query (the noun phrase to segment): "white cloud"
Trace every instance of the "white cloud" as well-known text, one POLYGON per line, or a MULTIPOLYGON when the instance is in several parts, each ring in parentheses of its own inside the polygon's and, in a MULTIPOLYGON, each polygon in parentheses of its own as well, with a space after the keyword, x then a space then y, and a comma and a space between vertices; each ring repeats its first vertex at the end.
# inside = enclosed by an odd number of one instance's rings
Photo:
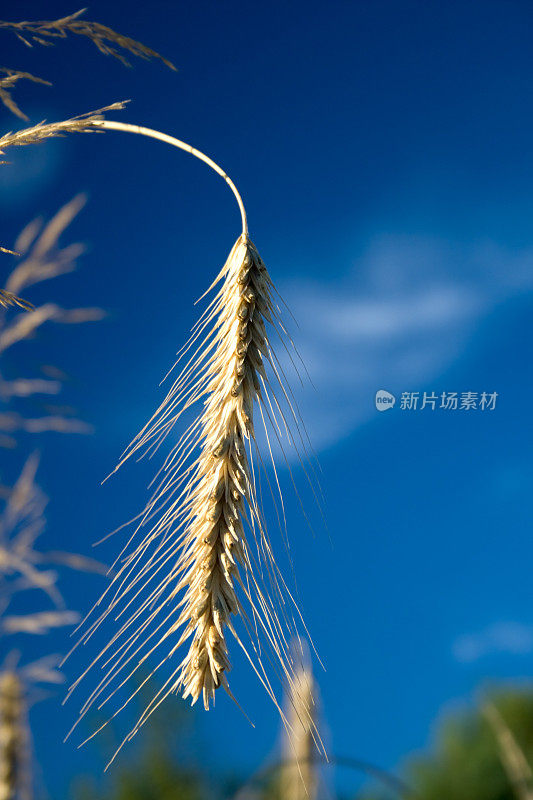
POLYGON ((518 655, 531 653, 533 649, 533 627, 515 622, 499 622, 491 625, 483 630, 476 633, 462 635, 455 640, 452 647, 454 658, 458 661, 464 663, 470 663, 492 654, 507 654, 518 655))
MULTIPOLYGON (((443 241, 418 238, 385 236, 375 241, 350 272, 339 280, 332 281, 330 265, 324 264, 324 278, 286 283, 279 288, 300 327, 293 329, 293 338, 316 390, 304 379, 304 389, 297 393, 298 404, 316 450, 328 447, 375 415, 374 394, 380 388, 396 393, 421 388, 430 390, 441 374, 462 355, 473 333, 499 303, 531 289, 533 248, 516 252, 506 251, 490 242, 468 247, 443 241)), ((481 387, 453 387, 448 390, 475 391, 481 387)))

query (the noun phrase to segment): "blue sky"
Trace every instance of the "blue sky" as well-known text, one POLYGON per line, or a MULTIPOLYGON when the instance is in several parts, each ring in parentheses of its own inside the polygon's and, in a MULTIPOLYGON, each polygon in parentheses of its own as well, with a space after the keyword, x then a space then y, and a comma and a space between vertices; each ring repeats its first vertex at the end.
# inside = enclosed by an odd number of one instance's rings
MULTIPOLYGON (((208 153, 231 174, 245 198, 252 237, 297 321, 289 327, 314 384, 294 382, 302 412, 321 462, 328 528, 310 533, 294 500, 288 502, 289 528, 301 604, 326 670, 319 677, 332 751, 395 767, 407 753, 428 743, 436 716, 489 681, 527 678, 533 669, 533 619, 531 582, 530 327, 533 245, 533 205, 531 4, 524 2, 361 2, 181 3, 156 1, 147 6, 122 2, 92 2, 87 16, 141 40, 177 63, 178 74, 139 61, 129 71, 81 41, 60 41, 55 48, 29 50, 2 32, 3 64, 53 80, 54 88, 21 84, 16 96, 33 120, 64 118, 123 98, 133 99, 121 119, 172 133, 208 153), (401 410, 375 411, 375 391, 498 392, 494 411, 401 410)), ((0 176, 1 241, 8 245, 29 218, 53 212, 81 190, 89 201, 64 239, 88 244, 76 274, 37 288, 30 300, 104 306, 107 320, 75 329, 50 329, 18 355, 27 365, 44 353, 71 376, 65 396, 96 429, 93 437, 42 437, 41 483, 50 496, 48 542, 88 552, 92 543, 136 512, 151 473, 150 465, 131 466, 102 488, 99 483, 161 399, 160 383, 195 319, 194 301, 212 281, 239 232, 238 210, 223 181, 189 156, 137 137, 113 133, 58 140, 16 154, 0 176)), ((228 760, 244 773, 254 770, 275 747, 279 719, 237 655, 233 684, 256 725, 254 732, 225 697, 209 717, 198 710, 200 734, 211 750, 214 768, 228 760)), ((58 742, 76 712, 76 702, 51 716, 52 701, 36 710, 37 729, 54 733, 36 743, 50 764, 46 780, 52 794, 64 792, 73 773, 97 765, 96 749, 75 753, 58 742)), ((54 18, 76 10, 63 2, 21 2, 16 18, 54 18)), ((88 609, 99 591, 96 581, 65 578, 64 590, 76 607, 88 609)), ((119 544, 111 539, 99 555, 110 561, 119 544)), ((19 124, 5 112, 2 129, 19 124)), ((17 453, 9 455, 9 470, 18 468, 17 453)), ((66 668, 74 676, 82 660, 66 668)))

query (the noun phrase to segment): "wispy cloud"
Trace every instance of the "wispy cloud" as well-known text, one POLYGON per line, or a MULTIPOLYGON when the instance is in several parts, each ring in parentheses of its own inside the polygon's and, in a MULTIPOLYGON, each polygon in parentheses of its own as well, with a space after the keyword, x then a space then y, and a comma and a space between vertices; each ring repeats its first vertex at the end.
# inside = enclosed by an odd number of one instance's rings
MULTIPOLYGON (((374 394, 381 387, 394 393, 428 387, 461 355, 481 320, 489 315, 498 304, 532 288, 531 268, 533 248, 509 252, 491 242, 469 246, 415 237, 384 236, 376 240, 343 279, 331 282, 328 264, 324 264, 324 278, 285 284, 280 288, 300 327, 294 332, 294 339, 316 390, 304 381, 304 389, 299 393, 298 402, 315 447, 321 449, 333 444, 375 414, 374 394)), ((459 387, 464 391, 479 387, 459 387)))
POLYGON ((478 632, 459 636, 453 644, 452 649, 453 655, 456 660, 463 663, 471 663, 489 655, 500 654, 507 654, 518 655, 531 653, 533 649, 533 626, 515 622, 497 622, 478 632))

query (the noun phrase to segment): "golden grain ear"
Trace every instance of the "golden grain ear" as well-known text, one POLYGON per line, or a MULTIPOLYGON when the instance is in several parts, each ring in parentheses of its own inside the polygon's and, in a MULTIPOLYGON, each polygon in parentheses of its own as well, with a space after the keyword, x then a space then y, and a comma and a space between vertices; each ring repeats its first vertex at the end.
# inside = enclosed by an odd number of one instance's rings
MULTIPOLYGON (((101 666, 105 674, 83 707, 80 719, 94 706, 107 707, 124 686, 153 660, 151 675, 168 663, 168 676, 122 744, 131 738, 169 694, 178 692, 209 709, 220 686, 233 698, 229 683, 231 637, 239 645, 283 717, 271 675, 293 684, 294 663, 289 644, 300 614, 284 580, 270 540, 256 480, 265 467, 259 450, 255 415, 267 431, 270 424, 277 439, 288 425, 272 384, 279 387, 291 410, 290 395, 269 339, 271 330, 283 339, 285 334, 273 296, 274 288, 265 265, 249 237, 243 200, 229 176, 210 158, 189 145, 163 133, 125 123, 102 120, 93 127, 136 133, 169 143, 199 158, 222 176, 238 200, 243 230, 209 291, 213 294, 178 358, 181 370, 157 411, 124 452, 116 469, 132 456, 153 455, 177 424, 196 407, 196 415, 165 459, 149 501, 135 520, 136 528, 114 565, 117 574, 87 620, 80 642, 85 644, 106 620, 117 622, 110 641, 72 687, 70 693, 93 666, 101 666)), ((281 491, 274 465, 275 485, 281 491)))
POLYGON ((226 264, 224 281, 216 309, 216 346, 205 376, 205 409, 199 420, 202 449, 186 491, 183 508, 184 517, 189 520, 184 533, 183 549, 179 557, 178 568, 182 576, 176 589, 184 591, 183 609, 177 623, 193 639, 178 679, 184 697, 191 697, 193 703, 202 695, 205 708, 209 706, 219 685, 228 688, 226 674, 230 667, 227 632, 232 616, 239 613, 238 587, 255 581, 245 530, 246 514, 251 515, 258 526, 262 523, 255 509, 256 492, 246 442, 254 441, 253 408, 257 397, 258 375, 262 372, 267 345, 262 316, 257 308, 256 297, 261 296, 266 305, 271 303, 260 256, 246 236, 239 238, 226 264))

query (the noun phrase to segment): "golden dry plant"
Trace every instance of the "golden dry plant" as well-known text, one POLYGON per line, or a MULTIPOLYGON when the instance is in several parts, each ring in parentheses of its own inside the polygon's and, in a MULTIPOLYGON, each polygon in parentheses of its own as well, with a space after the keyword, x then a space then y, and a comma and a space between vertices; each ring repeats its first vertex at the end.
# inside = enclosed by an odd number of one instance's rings
POLYGON ((24 113, 13 99, 11 91, 20 80, 26 80, 48 86, 52 85, 50 82, 23 71, 4 68, 0 68, 0 72, 5 76, 0 78, 0 102, 13 113, 21 119, 28 120, 28 116, 24 113))
POLYGON ((0 636, 21 632, 41 634, 47 629, 73 624, 75 619, 71 611, 66 610, 64 599, 57 585, 59 576, 57 566, 65 566, 77 570, 102 574, 106 570, 100 562, 75 553, 59 551, 42 551, 35 544, 45 530, 45 510, 48 500, 35 481, 39 460, 38 455, 34 454, 27 459, 21 472, 13 487, 3 488, 3 508, 0 514, 0 636), (43 611, 41 605, 36 612, 15 615, 10 611, 22 592, 38 590, 48 598, 51 608, 43 611))
POLYGON ((6 669, 0 673, 0 800, 14 800, 18 797, 29 796, 28 778, 29 749, 29 736, 24 698, 24 692, 20 678, 14 670, 6 669))
POLYGON ((31 800, 36 796, 34 774, 39 771, 35 769, 30 721, 31 706, 47 697, 48 687, 63 683, 63 677, 57 669, 58 656, 48 656, 23 666, 19 666, 17 654, 11 653, 0 667, 0 800, 31 800))
MULTIPOLYGON (((75 323, 101 319, 104 313, 98 308, 65 309, 49 301, 35 307, 26 299, 20 298, 34 285, 71 271, 83 248, 79 245, 60 246, 58 239, 85 202, 81 196, 66 205, 46 224, 37 219, 25 228, 12 249, 0 246, 0 253, 17 257, 17 261, 0 292, 0 354, 2 367, 0 377, 0 446, 15 447, 21 434, 46 431, 85 432, 89 428, 63 408, 54 408, 48 403, 44 413, 37 416, 24 408, 24 400, 57 395, 61 390, 64 376, 59 369, 44 363, 38 375, 24 376, 10 364, 11 349, 35 337, 45 322, 75 323), (10 309, 27 311, 14 317, 10 309)), ((58 566, 101 573, 104 569, 98 562, 70 552, 43 553, 35 544, 44 529, 45 496, 34 482, 38 459, 34 455, 27 460, 14 488, 0 487, 4 507, 0 517, 0 637, 31 634, 45 637, 55 628, 74 625, 79 616, 67 608, 58 588, 58 566), (29 614, 27 601, 17 610, 18 599, 29 591, 39 590, 49 598, 48 608, 41 603, 29 614)), ((63 679, 57 668, 58 657, 53 655, 25 665, 11 651, 0 666, 0 800, 24 800, 33 796, 30 733, 26 712, 35 699, 35 684, 60 683, 63 679)), ((70 35, 90 39, 102 53, 113 56, 127 65, 124 52, 145 59, 158 59, 174 70, 172 64, 150 48, 103 25, 81 19, 84 10, 58 20, 34 22, 0 22, 0 29, 13 32, 27 46, 51 44, 70 35)), ((10 147, 33 145, 68 133, 96 131, 95 122, 102 122, 104 112, 123 108, 125 103, 114 103, 96 111, 59 122, 41 122, 25 129, 7 133, 0 138, 0 155, 10 147)), ((50 86, 48 81, 22 70, 0 67, 0 102, 20 119, 29 119, 13 99, 13 91, 22 80, 50 86)))
MULTIPOLYGON (((37 335, 46 323, 73 324, 100 320, 105 315, 101 308, 81 308, 65 309, 55 303, 47 302, 34 307, 24 301, 28 308, 27 313, 12 316, 6 311, 0 310, 0 447, 15 447, 19 434, 51 431, 85 433, 91 430, 90 426, 53 404, 52 400, 62 391, 64 375, 50 364, 43 364, 35 375, 21 374, 20 359, 12 357, 12 351, 24 346, 37 335), (41 397, 47 402, 38 417, 35 412, 35 401, 41 397), (26 408, 29 400, 31 407, 26 408)), ((18 255, 0 293, 0 303, 2 303, 2 292, 9 297, 16 297, 21 293, 31 293, 32 287, 73 271, 84 248, 79 242, 62 246, 60 240, 65 231, 84 205, 85 199, 81 194, 66 204, 46 223, 40 218, 34 220, 24 228, 13 245, 18 255)))
MULTIPOLYGON (((0 289, 0 306, 5 309, 9 308, 18 307, 27 311, 33 310, 33 305, 25 300, 4 289, 0 289)), ((6 254, 19 255, 15 252, 4 248, 0 248, 1 251, 6 254)))
MULTIPOLYGON (((108 571, 99 562, 71 552, 42 551, 37 544, 46 527, 44 515, 47 499, 35 480, 39 459, 35 454, 27 459, 14 487, 0 486, 1 509, 0 518, 0 635, 5 653, 0 668, 0 796, 10 800, 24 800, 33 797, 33 761, 28 713, 31 706, 42 697, 42 685, 62 683, 64 678, 57 669, 60 655, 49 654, 48 636, 54 629, 74 626, 80 616, 68 608, 58 586, 59 568, 63 567, 102 574, 108 571), (17 635, 17 646, 28 634, 42 638, 45 656, 28 664, 9 647, 12 635, 17 635), (32 606, 30 601, 38 591, 41 599, 32 606)), ((35 337, 46 322, 77 323, 103 318, 103 311, 97 308, 66 309, 54 303, 46 302, 24 313, 13 316, 6 310, 0 313, 0 446, 13 447, 19 443, 19 435, 46 431, 87 432, 89 427, 62 408, 54 408, 50 401, 62 391, 63 377, 61 371, 48 364, 42 364, 36 376, 22 373, 19 357, 11 358, 12 348, 16 350, 35 337), (35 404, 38 397, 46 398, 43 413, 36 415, 35 404), (25 405, 29 399, 31 411, 25 405)), ((86 201, 81 194, 65 205, 47 222, 37 218, 22 230, 14 246, 19 255, 5 283, 5 294, 15 297, 20 292, 31 292, 33 286, 73 271, 83 247, 77 243, 62 246, 59 239, 86 201)))
MULTIPOLYGON (((294 692, 295 665, 289 642, 297 633, 298 607, 284 579, 267 531, 260 477, 263 473, 283 532, 284 508, 271 442, 284 454, 287 444, 307 450, 306 436, 280 360, 271 343, 277 337, 292 360, 291 343, 281 320, 279 304, 270 276, 249 235, 243 201, 232 180, 212 159, 182 141, 151 129, 105 119, 102 113, 124 107, 117 104, 58 123, 42 123, 0 138, 0 149, 32 144, 64 133, 119 130, 151 137, 185 150, 211 167, 228 183, 239 205, 243 228, 212 288, 214 294, 179 359, 185 364, 157 412, 126 451, 120 463, 135 454, 155 451, 181 418, 200 405, 198 415, 169 454, 155 480, 157 486, 138 520, 138 526, 117 561, 117 572, 80 640, 86 642, 110 615, 119 623, 109 643, 94 661, 104 669, 104 677, 81 710, 82 718, 93 705, 105 706, 149 658, 159 659, 151 674, 170 659, 171 673, 126 738, 130 738, 169 694, 179 692, 208 709, 221 685, 232 697, 227 678, 230 665, 228 634, 235 638, 283 716, 271 678, 273 672, 294 692), (263 426, 266 436, 266 452, 258 447, 258 432, 263 426), (188 642, 187 653, 176 663, 174 656, 188 642), (272 473, 265 467, 270 457, 272 473)), ((87 36, 104 52, 120 58, 112 43, 144 57, 160 56, 100 25, 86 23, 74 15, 52 23, 2 23, 29 44, 72 33, 87 36)), ((26 302, 6 286, 2 302, 26 302)), ((27 314, 18 325, 29 326, 27 314)))
POLYGON ((33 126, 15 132, 11 131, 0 137, 0 155, 4 155, 6 148, 16 146, 25 146, 38 143, 50 138, 62 137, 67 133, 95 132, 95 124, 103 121, 105 112, 119 110, 125 107, 125 102, 118 102, 93 111, 82 114, 67 120, 51 123, 41 122, 33 126))
POLYGON ((58 39, 65 39, 69 34, 82 36, 92 41, 102 54, 114 56, 125 65, 130 66, 121 50, 144 59, 158 59, 173 70, 177 69, 171 62, 155 51, 136 40, 125 36, 100 23, 81 19, 88 9, 84 8, 72 14, 56 20, 40 21, 0 21, 0 29, 11 30, 26 45, 31 47, 33 43, 48 46, 52 45, 58 39))
POLYGON ((7 800, 22 800, 33 797, 31 732, 28 720, 29 708, 42 697, 42 686, 62 683, 64 679, 57 667, 61 656, 48 653, 47 634, 59 627, 72 627, 80 616, 67 608, 58 585, 59 575, 58 568, 64 566, 80 571, 103 573, 107 570, 102 564, 75 553, 65 552, 44 552, 37 547, 37 541, 45 529, 44 513, 47 499, 35 481, 39 458, 34 454, 26 462, 18 479, 12 488, 2 488, 3 508, 0 514, 0 637, 4 646, 4 655, 0 668, 0 798, 7 800), (31 663, 20 664, 20 653, 9 648, 10 636, 22 634, 43 637, 46 655, 31 663), (33 598, 36 592, 48 599, 48 608, 40 601, 34 600, 36 610, 32 612, 29 600, 19 603, 27 593, 33 598))
MULTIPOLYGON (((72 14, 56 20, 40 21, 0 21, 0 30, 12 31, 22 43, 31 48, 35 44, 51 47, 58 39, 64 39, 71 35, 81 36, 93 42, 101 53, 114 57, 126 66, 130 65, 123 52, 145 60, 158 59, 173 71, 177 70, 173 64, 154 50, 131 38, 123 35, 100 23, 81 19, 87 9, 82 9, 72 14)), ((2 146, 31 144, 69 132, 86 130, 81 121, 91 119, 106 110, 122 108, 124 104, 115 104, 103 109, 63 122, 51 124, 40 123, 32 128, 14 133, 10 133, 3 137, 2 146)), ((49 81, 22 70, 4 67, 0 67, 0 102, 16 116, 28 122, 28 117, 14 100, 12 93, 19 81, 23 80, 48 86, 52 85, 49 81)), ((0 290, 0 306, 5 308, 17 306, 25 310, 31 309, 31 304, 8 291, 0 290)), ((17 253, 0 245, 0 253, 17 255, 17 253)))
POLYGON ((283 763, 280 774, 280 797, 284 800, 318 800, 320 781, 319 766, 326 754, 319 732, 318 723, 318 693, 308 655, 305 652, 301 665, 295 674, 294 689, 290 691, 286 701, 286 713, 287 721, 284 732, 283 763))
MULTIPOLYGON (((88 9, 81 9, 75 13, 56 20, 42 21, 0 21, 0 30, 12 31, 21 42, 30 48, 34 44, 51 46, 59 39, 64 39, 71 35, 81 36, 93 42, 101 53, 114 57, 126 66, 130 66, 124 52, 146 60, 157 59, 173 70, 177 69, 174 65, 154 50, 131 38, 123 35, 97 22, 92 22, 81 18, 88 9)), ((50 82, 23 71, 0 67, 0 73, 5 74, 0 79, 0 101, 19 118, 28 120, 28 116, 24 113, 13 99, 11 91, 20 79, 51 86, 50 82)))
POLYGON ((194 703, 201 698, 206 711, 214 701, 216 689, 223 687, 232 698, 227 676, 230 669, 229 634, 237 641, 282 715, 271 678, 273 672, 295 692, 294 674, 296 666, 289 642, 297 633, 298 608, 284 580, 268 534, 259 481, 262 472, 283 517, 281 491, 271 446, 271 436, 283 453, 286 445, 306 444, 295 402, 286 384, 282 365, 271 345, 272 334, 290 351, 271 277, 249 236, 243 200, 230 178, 215 162, 191 146, 171 136, 147 128, 107 120, 93 122, 95 128, 131 132, 160 140, 187 151, 207 164, 225 179, 238 201, 243 229, 211 289, 213 295, 177 360, 184 365, 157 411, 124 453, 118 466, 135 454, 154 453, 176 424, 195 407, 201 409, 165 459, 150 500, 137 519, 136 529, 117 560, 115 578, 94 609, 80 641, 86 643, 109 617, 118 622, 109 643, 72 687, 71 692, 93 666, 98 665, 105 674, 81 710, 80 720, 94 705, 102 709, 152 659, 151 675, 170 660, 170 674, 123 742, 129 740, 168 695, 179 692, 194 703), (258 430, 263 427, 266 435, 267 457, 258 446, 258 430), (273 468, 273 478, 265 468, 270 456, 273 468), (176 662, 177 652, 186 646, 186 651, 176 662))
POLYGON ((283 706, 284 710, 280 759, 273 762, 269 759, 252 775, 233 796, 231 800, 257 800, 268 797, 274 800, 316 800, 333 797, 325 780, 322 766, 331 765, 322 736, 323 723, 321 718, 319 691, 313 672, 309 649, 306 640, 292 642, 296 667, 292 685, 287 688, 283 706))
MULTIPOLYGON (((0 155, 5 155, 5 151, 9 148, 37 144, 51 138, 61 137, 68 133, 80 133, 93 132, 98 129, 94 125, 103 121, 105 112, 109 111, 122 110, 125 106, 125 102, 117 102, 92 112, 87 113, 62 121, 50 123, 43 121, 33 126, 16 131, 11 131, 0 137, 0 155)), ((32 304, 6 289, 0 289, 0 307, 7 308, 17 306, 25 310, 32 310, 32 304)), ((0 246, 0 252, 17 256, 20 253, 0 246)), ((0 165, 6 165, 6 161, 0 161, 0 165)))

